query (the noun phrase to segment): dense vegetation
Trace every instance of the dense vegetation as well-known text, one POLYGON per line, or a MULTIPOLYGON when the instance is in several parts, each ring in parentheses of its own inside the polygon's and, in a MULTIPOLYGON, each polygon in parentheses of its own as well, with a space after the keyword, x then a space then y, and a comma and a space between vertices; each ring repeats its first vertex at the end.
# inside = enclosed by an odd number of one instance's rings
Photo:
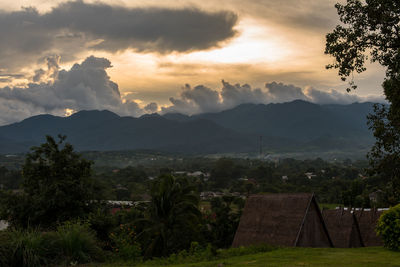
POLYGON ((117 168, 110 166, 95 166, 74 151, 71 145, 65 142, 65 137, 60 136, 58 141, 49 136, 46 143, 31 149, 19 171, 1 167, 0 180, 2 185, 0 215, 10 223, 10 229, 4 232, 0 258, 10 266, 16 266, 25 261, 34 266, 45 264, 64 264, 101 260, 101 251, 119 259, 133 261, 175 255, 183 252, 216 255, 218 248, 230 248, 239 221, 245 197, 253 193, 298 192, 316 192, 320 202, 365 207, 385 205, 385 194, 376 202, 370 202, 369 193, 383 187, 379 179, 365 176, 365 163, 348 160, 341 162, 327 162, 320 159, 302 161, 291 159, 272 161, 248 159, 190 157, 157 161, 157 154, 147 164, 117 168), (134 206, 121 206, 113 210, 107 199, 137 201, 134 206), (9 249, 14 251, 9 259, 9 249))
POLYGON ((95 188, 94 181, 91 177, 91 162, 84 159, 78 154, 73 151, 73 147, 69 143, 64 144, 65 137, 60 136, 58 143, 51 137, 47 135, 47 142, 38 147, 33 147, 31 152, 26 155, 25 163, 22 168, 23 183, 21 185, 22 192, 16 193, 4 192, 2 198, 2 205, 0 213, 3 218, 8 218, 8 221, 14 226, 25 228, 32 226, 51 227, 55 222, 59 223, 78 218, 83 218, 94 209, 97 197, 95 188))
MULTIPOLYGON (((186 177, 196 185, 197 191, 240 192, 243 196, 249 193, 306 192, 315 192, 320 203, 331 203, 349 206, 368 207, 372 204, 367 199, 370 193, 379 191, 381 203, 374 203, 375 206, 386 206, 384 192, 386 188, 386 181, 384 177, 378 176, 369 176, 367 170, 369 164, 365 161, 354 161, 348 160, 327 162, 321 159, 298 160, 292 159, 268 160, 229 158, 186 157, 181 155, 173 155, 152 153, 148 152, 141 161, 132 160, 132 157, 124 156, 124 152, 119 153, 115 152, 112 156, 116 160, 109 160, 110 155, 104 160, 100 159, 102 152, 95 153, 85 154, 85 157, 94 159, 101 164, 94 164, 92 174, 97 186, 102 187, 103 199, 122 200, 147 200, 149 195, 152 179, 164 174, 171 174, 175 176, 181 176, 198 171, 203 172, 198 177, 192 176, 186 177), (111 166, 103 165, 107 162, 117 162, 123 166, 123 162, 130 162, 134 164, 127 167, 111 166), (307 174, 311 175, 310 180, 307 174)), ((18 189, 22 181, 22 176, 19 170, 0 167, 0 184, 7 190, 18 189)))
POLYGON ((147 164, 120 168, 101 166, 93 167, 92 163, 75 152, 70 144, 65 143, 65 137, 60 136, 58 141, 47 136, 47 142, 30 150, 20 171, 1 167, 0 180, 2 185, 0 215, 10 223, 10 230, 2 231, 4 244, 0 244, 0 259, 13 267, 23 262, 32 262, 24 265, 63 264, 86 262, 102 259, 101 254, 105 253, 121 260, 135 261, 180 254, 217 255, 217 249, 230 247, 239 221, 245 197, 253 193, 300 192, 315 192, 320 202, 360 207, 381 206, 386 204, 384 182, 377 177, 368 177, 365 171, 365 163, 348 160, 341 162, 327 162, 320 159, 302 161, 291 159, 272 161, 249 159, 188 157, 157 162, 157 155, 147 164), (132 205, 115 208, 107 200, 139 201, 132 205), (379 198, 370 199, 370 193, 380 189, 379 198), (14 251, 9 259, 10 249, 14 251))
MULTIPOLYGON (((272 161, 249 159, 222 158, 218 159, 199 157, 182 157, 174 158, 160 157, 154 153, 153 160, 138 165, 121 168, 110 166, 94 166, 93 178, 102 189, 103 199, 122 200, 148 200, 152 179, 163 174, 171 174, 175 176, 185 176, 184 172, 190 173, 200 171, 204 174, 197 177, 191 176, 187 178, 195 184, 198 192, 207 191, 238 192, 245 196, 250 193, 307 192, 315 192, 320 203, 331 203, 355 207, 386 206, 385 199, 386 181, 384 177, 378 176, 369 176, 367 172, 367 162, 346 160, 342 161, 326 162, 321 159, 305 160, 284 159, 272 161), (369 194, 378 191, 380 203, 369 203, 369 194), (207 173, 210 176, 204 177, 207 173)), ((0 181, 4 189, 18 189, 22 180, 20 172, 16 170, 9 170, 3 167, 0 173, 0 181)), ((123 156, 120 161, 124 160, 123 156)))
POLYGON ((108 199, 127 200, 144 200, 149 191, 151 182, 148 178, 157 177, 163 174, 171 174, 177 176, 183 176, 198 171, 203 172, 198 176, 189 176, 188 179, 195 184, 199 192, 210 191, 218 191, 227 193, 238 192, 244 196, 253 193, 306 192, 315 192, 320 203, 330 203, 358 207, 385 206, 385 180, 375 176, 368 176, 366 171, 367 163, 362 161, 353 162, 349 160, 338 162, 326 162, 321 159, 307 160, 284 159, 275 161, 270 161, 247 159, 221 158, 217 159, 203 158, 193 158, 189 157, 178 160, 163 161, 159 163, 155 160, 148 165, 140 165, 123 168, 103 167, 97 169, 95 176, 97 181, 103 185, 108 199), (379 191, 379 202, 369 203, 369 193, 379 191))

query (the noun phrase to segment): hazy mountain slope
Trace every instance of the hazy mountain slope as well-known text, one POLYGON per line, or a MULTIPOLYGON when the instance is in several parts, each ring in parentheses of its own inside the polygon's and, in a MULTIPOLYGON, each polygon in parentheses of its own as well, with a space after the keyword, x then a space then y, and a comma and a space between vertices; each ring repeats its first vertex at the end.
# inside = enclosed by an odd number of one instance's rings
POLYGON ((266 105, 262 104, 244 104, 229 110, 216 113, 201 114, 192 116, 186 116, 179 114, 165 114, 164 117, 174 120, 185 121, 201 118, 213 121, 222 126, 243 133, 255 135, 261 135, 271 144, 265 143, 268 147, 274 149, 278 148, 286 150, 309 150, 353 149, 368 148, 374 141, 372 134, 367 126, 367 115, 373 111, 373 103, 356 103, 348 105, 319 105, 300 100, 297 100, 292 102, 266 105), (279 140, 270 141, 275 138, 279 140))
POLYGON ((220 151, 242 151, 247 150, 251 141, 247 136, 224 128, 210 121, 199 119, 190 121, 185 123, 168 120, 160 116, 145 116, 140 118, 122 117, 108 111, 83 111, 66 118, 44 115, 32 117, 21 122, 0 127, 0 153, 20 152, 28 149, 30 145, 43 143, 45 135, 55 136, 59 134, 67 135, 69 141, 79 150, 116 150, 139 149, 151 149, 184 152, 214 153, 220 151), (23 143, 30 144, 24 147, 23 143))
POLYGON ((109 111, 81 111, 69 117, 59 117, 48 115, 35 116, 14 124, 0 127, 0 153, 13 153, 27 151, 30 146, 42 143, 45 139, 45 135, 55 136, 59 134, 67 135, 69 141, 79 150, 117 150, 148 149, 190 153, 251 152, 256 152, 259 148, 259 136, 263 136, 263 142, 264 150, 300 151, 354 150, 368 148, 373 142, 372 135, 366 125, 366 116, 372 109, 372 103, 368 103, 345 105, 318 105, 302 101, 294 101, 288 103, 263 105, 245 104, 232 109, 220 112, 188 116, 180 114, 166 114, 162 116, 156 114, 146 115, 139 118, 127 117, 121 117, 109 111))
POLYGON ((303 141, 309 141, 324 136, 350 137, 356 135, 360 135, 363 137, 372 137, 369 132, 366 125, 366 116, 372 109, 372 103, 368 103, 345 105, 319 105, 299 100, 287 103, 262 105, 248 104, 241 105, 233 109, 224 111, 218 113, 202 114, 191 117, 211 120, 224 127, 241 132, 256 133, 268 136, 278 136, 303 141))

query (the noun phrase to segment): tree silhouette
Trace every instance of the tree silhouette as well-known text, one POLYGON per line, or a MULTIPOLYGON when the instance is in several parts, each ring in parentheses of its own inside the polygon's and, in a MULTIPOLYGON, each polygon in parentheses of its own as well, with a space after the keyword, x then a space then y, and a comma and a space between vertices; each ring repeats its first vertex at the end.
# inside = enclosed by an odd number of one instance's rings
MULTIPOLYGON (((388 180, 388 203, 397 203, 400 199, 400 5, 398 1, 386 0, 347 0, 346 4, 335 4, 341 20, 344 25, 339 25, 330 33, 326 37, 326 48, 325 53, 332 55, 335 59, 335 63, 327 66, 327 68, 336 68, 340 77, 345 81, 349 76, 353 77, 354 72, 359 73, 366 70, 365 64, 366 60, 377 62, 386 68, 386 77, 383 83, 384 94, 391 106, 375 104, 374 113, 369 116, 369 126, 373 131, 376 142, 368 155, 370 160, 372 174, 380 175, 388 180)), ((350 84, 349 91, 357 87, 352 78, 350 84)))
POLYGON ((57 142, 50 136, 46 136, 47 142, 37 147, 30 148, 32 151, 26 155, 26 159, 22 168, 23 182, 22 187, 23 191, 18 194, 8 194, 4 199, 2 213, 3 217, 8 218, 12 225, 22 227, 34 226, 49 227, 57 223, 73 219, 86 217, 91 210, 94 204, 94 185, 91 176, 91 162, 84 159, 77 153, 73 149, 72 145, 65 143, 66 136, 59 136, 59 141, 57 142))
POLYGON ((196 235, 199 231, 200 217, 200 212, 198 208, 199 202, 198 194, 195 192, 195 188, 186 178, 182 177, 176 178, 170 175, 162 175, 153 183, 151 191, 151 201, 147 209, 146 219, 140 221, 144 224, 143 231, 139 234, 139 238, 144 245, 144 257, 149 258, 155 256, 166 256, 172 253, 189 247, 191 242, 196 238, 196 235))

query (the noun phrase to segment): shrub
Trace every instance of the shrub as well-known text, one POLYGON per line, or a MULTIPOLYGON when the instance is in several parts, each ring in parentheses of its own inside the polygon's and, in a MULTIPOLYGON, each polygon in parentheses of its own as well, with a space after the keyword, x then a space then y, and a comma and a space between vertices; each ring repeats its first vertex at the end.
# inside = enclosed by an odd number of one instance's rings
POLYGON ((382 214, 378 222, 376 230, 378 234, 382 237, 385 247, 394 250, 400 250, 400 203, 382 214))
POLYGON ((8 266, 12 267, 27 266, 25 267, 44 266, 50 264, 51 260, 51 257, 49 257, 51 244, 47 242, 43 234, 36 230, 27 231, 12 230, 8 231, 0 231, 0 266, 8 266))
POLYGON ((79 223, 65 223, 57 228, 57 231, 47 232, 43 233, 37 230, 10 230, 0 231, 0 266, 18 267, 22 266, 30 267, 54 265, 69 265, 75 263, 86 263, 92 260, 100 260, 102 252, 97 243, 95 235, 88 227, 88 225, 79 223))
POLYGON ((72 263, 85 263, 89 262, 93 260, 101 260, 102 256, 102 251, 99 246, 94 232, 91 230, 87 224, 67 222, 62 225, 58 227, 56 232, 50 233, 53 237, 55 242, 54 247, 55 250, 58 250, 59 261, 63 262, 67 264, 72 263))
MULTIPOLYGON (((206 215, 204 219, 205 219, 205 223, 209 228, 209 233, 205 233, 208 242, 210 242, 215 246, 219 248, 229 248, 233 241, 240 220, 241 214, 241 210, 239 205, 237 209, 232 209, 232 202, 236 199, 232 197, 226 197, 224 198, 213 198, 211 201, 211 208, 212 214, 206 215)), ((240 205, 242 200, 236 200, 240 205)))
POLYGON ((121 224, 118 230, 111 233, 110 238, 112 242, 112 247, 114 251, 118 254, 118 256, 124 260, 136 260, 140 257, 141 253, 141 249, 140 245, 136 240, 135 226, 121 224))
POLYGON ((117 222, 116 217, 112 215, 108 207, 103 207, 95 210, 94 212, 89 214, 88 218, 88 222, 90 226, 91 229, 95 231, 97 237, 101 242, 102 240, 102 247, 106 249, 110 249, 110 245, 111 241, 110 238, 110 234, 114 228, 118 225, 117 222))

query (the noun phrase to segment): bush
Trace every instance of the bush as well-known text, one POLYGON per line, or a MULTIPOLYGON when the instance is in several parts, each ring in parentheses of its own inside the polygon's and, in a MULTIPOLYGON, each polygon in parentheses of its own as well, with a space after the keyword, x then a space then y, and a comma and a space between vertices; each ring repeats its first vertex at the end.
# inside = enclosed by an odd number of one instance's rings
POLYGON ((47 232, 43 233, 37 230, 10 230, 0 231, 0 266, 21 267, 19 266, 30 267, 56 265, 68 265, 78 263, 86 263, 95 260, 100 260, 102 252, 98 245, 94 233, 90 230, 86 224, 76 223, 65 223, 57 228, 57 231, 47 232))
POLYGON ((400 203, 382 214, 379 220, 376 228, 378 235, 380 235, 383 240, 385 247, 394 250, 400 250, 400 203))
POLYGON ((125 225, 121 224, 118 230, 111 233, 110 236, 112 244, 113 251, 117 253, 120 258, 124 260, 131 260, 136 261, 141 255, 141 249, 140 245, 136 240, 135 226, 125 225))
POLYGON ((102 251, 99 246, 94 232, 91 230, 87 224, 67 222, 57 228, 57 231, 52 233, 55 242, 54 247, 57 251, 58 249, 59 260, 67 264, 72 263, 85 263, 89 262, 93 260, 101 260, 102 256, 102 251))
POLYGON ((116 216, 112 215, 108 207, 104 207, 96 209, 94 212, 89 214, 88 219, 88 223, 91 229, 95 232, 97 237, 102 243, 102 247, 105 249, 110 249, 110 245, 111 241, 109 237, 113 229, 118 225, 117 223, 116 216))
POLYGON ((41 266, 46 266, 51 262, 50 251, 51 244, 47 242, 43 234, 36 230, 28 231, 10 230, 12 231, 0 231, 0 266, 7 266, 14 267, 24 266, 28 267, 41 266))

